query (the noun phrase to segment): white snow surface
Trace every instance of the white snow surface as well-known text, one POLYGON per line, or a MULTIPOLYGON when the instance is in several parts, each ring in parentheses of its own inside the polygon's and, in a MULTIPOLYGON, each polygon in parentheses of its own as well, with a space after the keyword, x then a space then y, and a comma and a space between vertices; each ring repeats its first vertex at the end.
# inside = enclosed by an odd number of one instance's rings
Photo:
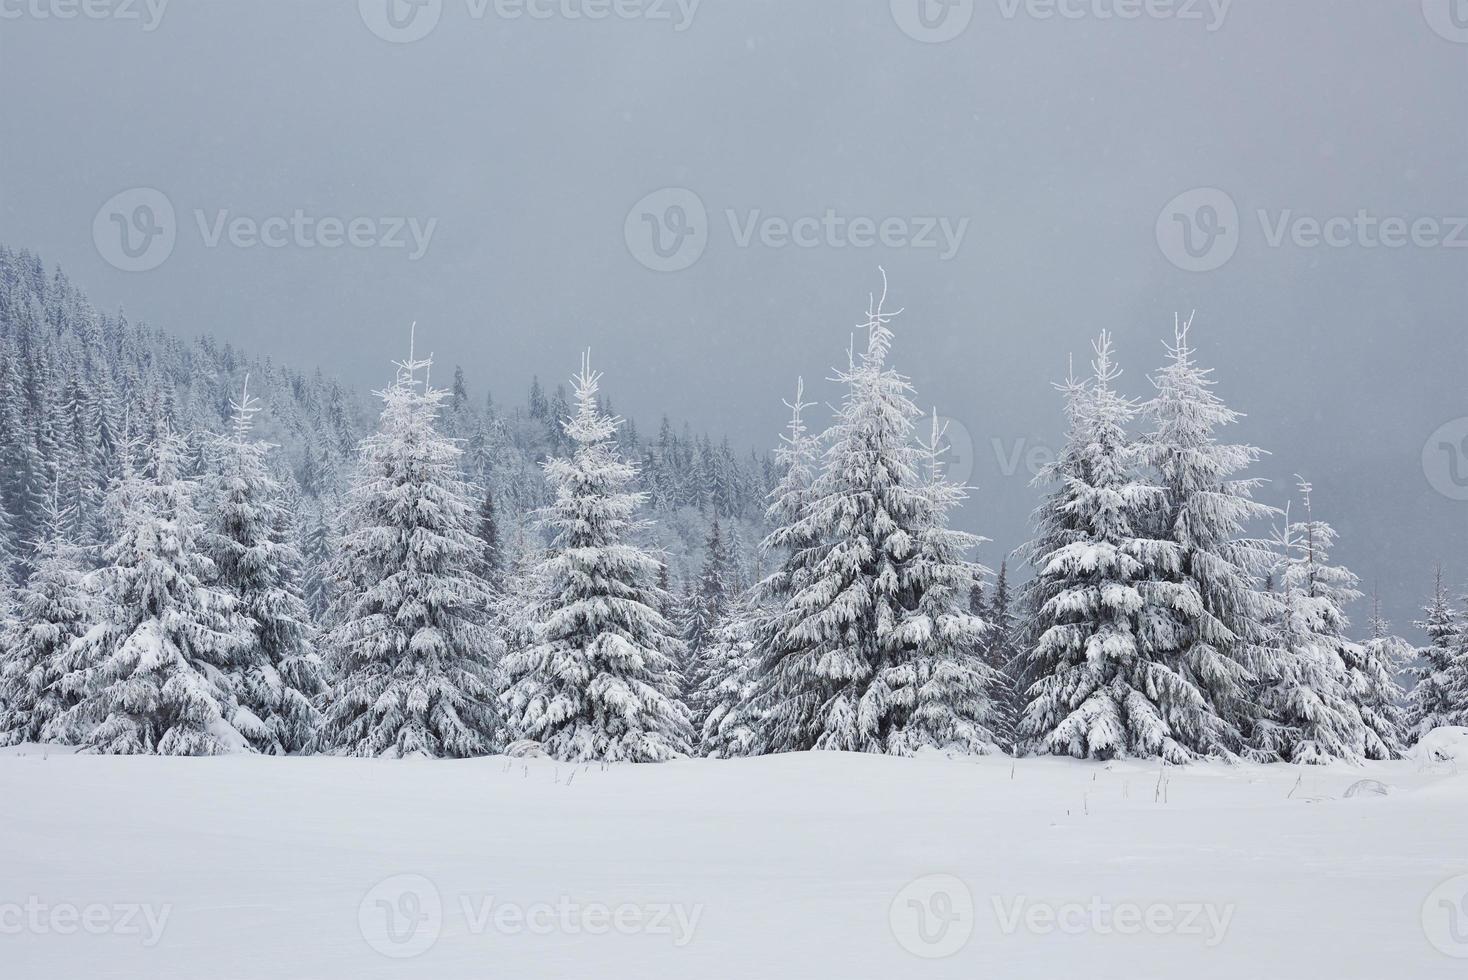
MULTIPOLYGON (((95 757, 31 745, 0 751, 0 978, 144 978, 148 980, 458 978, 1016 978, 1464 978, 1468 966, 1430 941, 1443 883, 1468 873, 1468 774, 1406 762, 1323 768, 1206 764, 1162 770, 1156 763, 1088 763, 1057 759, 911 759, 828 753, 640 766, 570 766, 542 758, 435 761, 237 756, 214 758, 95 757), (1094 926, 1121 921, 1070 911, 1072 931, 1000 927, 1018 903, 1173 909, 1178 922, 1196 902, 1228 916, 1226 931, 1122 933, 1094 926), (139 914, 135 932, 59 934, 49 918, 37 929, 25 909, 141 904, 163 921, 155 937, 139 914), (601 929, 600 906, 654 916, 674 905, 657 928, 601 929), (1390 795, 1342 798, 1363 777, 1389 785, 1390 795), (507 903, 536 918, 534 928, 500 911, 507 903), (911 917, 927 911, 921 934, 911 917)), ((1463 894, 1462 947, 1468 957, 1468 893, 1463 894)))

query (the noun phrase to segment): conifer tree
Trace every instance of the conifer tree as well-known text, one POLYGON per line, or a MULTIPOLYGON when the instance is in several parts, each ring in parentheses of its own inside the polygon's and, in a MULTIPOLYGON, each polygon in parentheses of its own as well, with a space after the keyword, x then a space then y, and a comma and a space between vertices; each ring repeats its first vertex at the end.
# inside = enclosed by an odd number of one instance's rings
POLYGON ((948 480, 943 472, 944 431, 935 410, 928 442, 921 442, 925 513, 920 518, 913 557, 904 570, 915 604, 904 616, 899 631, 909 656, 878 671, 865 702, 876 706, 888 701, 897 710, 885 751, 894 754, 910 754, 922 748, 954 749, 975 755, 998 751, 1007 737, 1003 696, 1008 682, 984 658, 984 648, 992 637, 990 623, 967 607, 973 592, 988 571, 964 557, 983 541, 978 536, 950 528, 947 515, 968 496, 965 488, 948 480))
POLYGON ((1017 748, 1019 740, 1019 723, 1024 707, 1016 680, 1021 654, 1016 642, 1016 628, 1012 608, 1013 600, 1008 579, 1007 561, 1002 561, 995 582, 992 600, 985 602, 982 589, 976 588, 970 611, 988 620, 989 628, 983 647, 984 660, 994 673, 996 720, 993 728, 1001 746, 1011 752, 1017 748))
POLYGON ((705 543, 705 555, 701 573, 686 597, 682 632, 688 664, 685 679, 689 692, 689 707, 696 727, 701 726, 702 716, 697 691, 707 683, 709 667, 704 661, 703 654, 715 631, 728 613, 729 601, 727 580, 731 577, 721 524, 716 514, 705 543))
POLYGON ((320 718, 312 702, 325 691, 322 665, 314 647, 314 629, 299 586, 303 559, 295 542, 292 519, 282 504, 284 489, 265 463, 270 446, 251 437, 255 416, 260 410, 260 401, 250 395, 248 374, 239 401, 230 400, 234 415, 229 435, 215 441, 210 478, 211 522, 204 546, 215 566, 218 585, 233 595, 253 640, 239 653, 232 670, 238 705, 233 723, 261 753, 283 754, 304 749, 312 739, 320 718))
POLYGON ((661 562, 632 541, 644 495, 627 489, 637 477, 636 465, 621 458, 614 439, 621 420, 604 414, 598 409, 599 373, 591 371, 588 354, 573 381, 577 409, 561 423, 573 454, 548 460, 543 466, 555 497, 541 518, 555 536, 536 574, 547 588, 537 605, 540 619, 531 645, 509 653, 504 663, 510 686, 503 696, 511 738, 537 741, 550 756, 565 761, 661 762, 689 753, 692 729, 687 709, 680 699, 681 678, 677 667, 686 652, 672 625, 659 610, 666 597, 656 584, 661 562))
POLYGON ((458 472, 459 448, 435 429, 435 418, 447 393, 430 385, 431 358, 418 359, 411 345, 408 359, 398 363, 395 382, 379 394, 384 404, 377 432, 362 443, 357 478, 349 493, 342 521, 344 532, 330 569, 334 593, 331 630, 324 639, 327 660, 336 682, 328 692, 316 744, 324 752, 358 756, 471 757, 491 752, 498 721, 489 680, 493 659, 493 637, 482 621, 491 597, 477 573, 481 551, 473 528, 473 505, 458 472))
POLYGON ((0 666, 0 746, 65 738, 65 731, 57 728, 57 720, 76 704, 76 698, 63 690, 59 682, 66 672, 65 654, 72 643, 86 632, 93 606, 84 582, 85 560, 72 540, 74 513, 60 506, 59 493, 53 494, 46 511, 44 536, 34 544, 29 561, 32 570, 18 596, 14 621, 0 633, 0 645, 6 655, 0 666))
POLYGON ((477 535, 481 543, 481 558, 485 579, 494 585, 504 573, 504 558, 500 539, 499 520, 493 490, 486 486, 477 517, 477 535))
POLYGON ((138 471, 128 461, 109 495, 108 508, 116 536, 105 554, 107 565, 98 574, 102 587, 100 619, 67 652, 69 672, 62 680, 62 690, 79 701, 55 723, 60 730, 79 733, 86 750, 110 754, 211 755, 248 749, 248 742, 231 724, 236 705, 230 670, 250 636, 231 595, 208 585, 216 571, 199 544, 202 529, 194 503, 195 486, 180 476, 188 447, 164 419, 151 423, 152 433, 138 471))
POLYGON ((731 758, 756 754, 759 746, 759 711, 751 707, 757 694, 756 672, 757 668, 756 645, 761 612, 752 589, 731 600, 723 617, 712 630, 700 661, 702 668, 692 698, 699 724, 699 753, 709 758, 731 758))
POLYGON ((1408 698, 1405 720, 1409 736, 1414 743, 1440 726, 1468 726, 1468 651, 1465 647, 1465 631, 1458 612, 1451 606, 1439 567, 1436 575, 1433 595, 1425 608, 1426 618, 1416 625, 1428 635, 1428 645, 1418 650, 1419 662, 1407 671, 1416 683, 1408 698))
POLYGON ((1033 678, 1021 733, 1036 752, 1090 758, 1159 757, 1178 764, 1196 757, 1193 745, 1207 744, 1217 718, 1190 677, 1153 651, 1147 631, 1151 625, 1146 582, 1162 578, 1159 572, 1178 567, 1176 544, 1148 537, 1147 518, 1165 492, 1141 479, 1139 451, 1127 433, 1137 407, 1115 389, 1120 370, 1114 363, 1110 336, 1103 332, 1094 346, 1093 377, 1086 387, 1068 383, 1069 445, 1046 474, 1063 480, 1037 525, 1037 542, 1029 547, 1035 566, 1036 638, 1027 669, 1033 678))
POLYGON ((1265 625, 1275 614, 1273 598, 1257 586, 1273 559, 1267 544, 1243 536, 1249 523, 1274 515, 1274 509, 1252 498, 1260 481, 1240 476, 1262 453, 1252 446, 1221 443, 1217 432, 1241 418, 1215 395, 1210 371, 1197 365, 1188 337, 1192 319, 1176 321, 1167 365, 1152 378, 1157 394, 1141 410, 1151 429, 1140 441, 1141 457, 1164 491, 1138 529, 1172 544, 1141 591, 1154 613, 1143 640, 1151 657, 1172 665, 1201 696, 1206 717, 1177 733, 1192 752, 1227 757, 1240 751, 1250 714, 1251 665, 1265 642, 1265 625))
POLYGON ((1259 713, 1248 754, 1259 761, 1282 761, 1306 764, 1326 764, 1338 760, 1360 763, 1380 740, 1367 727, 1352 692, 1344 606, 1359 597, 1355 577, 1346 569, 1328 564, 1328 553, 1337 536, 1329 524, 1313 519, 1312 487, 1302 480, 1300 486, 1306 514, 1305 521, 1290 523, 1287 515, 1278 537, 1279 565, 1275 573, 1281 595, 1281 610, 1272 644, 1259 662, 1259 713))
POLYGON ((1369 639, 1362 645, 1347 644, 1345 652, 1353 700, 1360 711, 1368 732, 1367 756, 1374 759, 1391 759, 1400 757, 1405 747, 1405 713, 1403 709, 1404 694, 1398 679, 1415 656, 1413 648, 1403 638, 1390 634, 1390 624, 1381 616, 1379 595, 1373 593, 1373 614, 1369 622, 1369 639))
POLYGON ((767 707, 763 736, 772 751, 830 749, 905 754, 941 742, 976 751, 993 743, 989 698, 979 690, 983 665, 972 655, 984 625, 964 608, 977 570, 959 554, 972 540, 947 527, 943 517, 954 489, 920 472, 927 458, 916 440, 916 421, 922 415, 911 400, 908 380, 886 365, 893 336, 883 299, 874 298, 866 319, 867 347, 837 378, 847 387, 837 418, 822 440, 826 446, 823 468, 806 493, 798 494, 793 523, 782 523, 769 541, 790 555, 769 588, 789 596, 771 616, 761 644, 761 699, 767 707))
POLYGON ((811 433, 802 413, 813 405, 804 401, 804 379, 798 379, 794 401, 782 401, 792 414, 773 457, 779 478, 770 492, 766 517, 773 530, 759 545, 761 552, 778 557, 778 568, 739 599, 720 628, 707 662, 709 670, 694 698, 702 710, 701 752, 711 758, 761 754, 768 751, 770 733, 766 703, 759 685, 765 651, 774 645, 776 621, 769 611, 783 606, 806 582, 812 544, 809 529, 802 525, 819 462, 819 438, 811 433))

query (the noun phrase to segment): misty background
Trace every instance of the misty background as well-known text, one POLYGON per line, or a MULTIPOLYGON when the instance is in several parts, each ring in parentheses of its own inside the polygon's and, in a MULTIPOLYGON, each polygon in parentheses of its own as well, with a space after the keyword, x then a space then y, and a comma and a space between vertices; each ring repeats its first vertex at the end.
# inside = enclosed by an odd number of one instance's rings
POLYGON ((551 387, 571 375, 588 345, 616 408, 649 434, 665 412, 745 448, 774 446, 799 374, 816 402, 838 397, 829 378, 886 267, 899 318, 893 364, 971 440, 973 493, 961 523, 993 539, 979 559, 992 566, 1027 537, 1030 450, 1054 451, 1061 436, 1060 400, 1051 387, 1102 328, 1114 332, 1128 394, 1146 398, 1176 311, 1198 311, 1192 339, 1230 406, 1249 415, 1232 436, 1268 449, 1266 501, 1287 502, 1296 472, 1314 482, 1316 514, 1342 532, 1336 557, 1381 591, 1386 613, 1407 633, 1440 561, 1455 592, 1468 576, 1465 459, 1434 444, 1466 437, 1468 247, 1270 244, 1257 216, 1468 216, 1468 47, 1434 26, 1433 0, 1236 0, 1224 9, 1177 0, 1197 17, 1103 18, 1118 0, 1071 0, 1078 18, 1037 16, 1046 5, 979 0, 964 31, 942 44, 905 33, 887 0, 708 0, 597 20, 567 15, 597 0, 555 0, 548 18, 509 18, 465 0, 357 0, 137 3, 104 17, 56 18, 63 0, 0 0, 0 240, 59 264, 96 304, 188 337, 205 332, 305 370, 317 364, 363 391, 386 383, 414 319, 444 382, 462 364, 474 397, 521 403, 534 374, 551 387), (942 219, 965 229, 954 255, 939 247, 740 244, 725 212, 761 218, 942 219), (410 219, 433 231, 420 258, 405 228, 406 248, 209 245, 219 219, 289 217, 298 209, 314 219, 410 219), (176 243, 156 269, 122 272, 93 238, 100 207, 133 187, 161 191, 176 211, 176 243), (1217 187, 1240 209, 1235 254, 1211 272, 1184 271, 1159 244, 1159 216, 1176 196, 1217 187), (666 187, 692 193, 707 208, 706 249, 682 271, 653 272, 629 243, 629 210, 666 187), (423 38, 399 44, 381 8, 392 2, 398 18, 437 17, 423 38))

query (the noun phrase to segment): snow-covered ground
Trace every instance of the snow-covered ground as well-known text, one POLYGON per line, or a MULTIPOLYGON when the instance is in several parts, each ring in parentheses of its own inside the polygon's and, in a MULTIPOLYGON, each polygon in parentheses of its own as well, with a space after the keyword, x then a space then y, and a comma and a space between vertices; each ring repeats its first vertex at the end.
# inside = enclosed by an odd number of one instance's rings
POLYGON ((1421 980, 1468 976, 1468 926, 1467 879, 1468 833, 1468 774, 1412 762, 1332 769, 1206 765, 1179 769, 1139 763, 1089 764, 1060 760, 912 760, 833 754, 577 769, 543 760, 446 762, 240 757, 209 759, 76 757, 28 746, 0 754, 0 977, 29 980, 263 978, 832 978, 1341 978, 1421 980), (1363 777, 1385 783, 1390 794, 1344 796, 1363 777))

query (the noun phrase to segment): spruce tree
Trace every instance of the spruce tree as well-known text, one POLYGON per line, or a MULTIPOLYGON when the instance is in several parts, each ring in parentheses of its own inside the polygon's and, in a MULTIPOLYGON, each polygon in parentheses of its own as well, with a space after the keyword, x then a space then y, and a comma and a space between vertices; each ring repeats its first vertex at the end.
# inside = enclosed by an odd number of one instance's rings
POLYGON ((752 590, 732 599, 724 615, 711 632, 700 660, 701 672, 692 697, 699 723, 699 753, 709 758, 731 758, 757 754, 759 743, 759 711, 751 707, 757 694, 757 664, 756 647, 761 611, 752 590))
POLYGON ((1019 723, 1024 707, 1018 687, 1017 677, 1021 656, 1016 640, 1016 628, 1012 607, 1013 600, 1008 578, 1007 561, 1002 561, 995 582, 992 600, 985 602, 982 589, 977 587, 971 603, 971 612, 987 620, 990 628, 983 645, 984 660, 994 673, 996 719, 994 729, 1002 747, 1011 752, 1016 750, 1019 742, 1019 723))
POLYGON ((137 470, 127 461, 106 503, 116 533, 99 576, 103 588, 101 618, 66 654, 71 670, 62 681, 62 690, 79 700, 55 725, 80 735, 86 750, 109 754, 211 755, 248 749, 248 742, 232 725, 236 702, 230 671, 250 636, 231 595, 209 585, 216 571, 199 545, 202 529, 194 503, 195 486, 180 475, 188 447, 164 419, 156 419, 148 426, 153 433, 137 470))
POLYGON ((803 522, 819 462, 819 439, 810 432, 802 413, 814 404, 804 402, 804 379, 797 379, 795 401, 782 401, 792 414, 773 457, 779 477, 770 492, 766 518, 773 529, 759 545, 762 552, 779 557, 776 570, 741 597, 721 628, 708 662, 708 672, 696 697, 704 712, 700 751, 712 757, 762 754, 770 750, 771 728, 769 710, 758 681, 764 668, 764 651, 774 647, 778 622, 769 612, 782 607, 806 582, 814 542, 803 522))
POLYGON ((320 718, 312 702, 325 691, 322 665, 314 647, 314 629, 300 587, 302 556, 295 542, 292 518, 282 504, 284 489, 265 463, 269 445, 251 438, 254 417, 260 410, 260 401, 250 395, 248 374, 239 401, 230 400, 234 416, 229 434, 215 441, 209 484, 213 514, 204 544, 217 572, 217 584, 233 596, 253 638, 231 667, 239 704, 233 722, 257 750, 278 755, 301 750, 311 742, 320 718))
POLYGON ((1007 738, 1004 698, 1007 680, 985 660, 984 651, 992 636, 991 625, 968 607, 971 597, 987 570, 965 558, 984 539, 950 528, 948 514, 968 496, 965 488, 946 479, 943 469, 944 431, 934 411, 930 439, 922 444, 924 506, 913 556, 904 569, 908 589, 916 601, 904 614, 898 632, 907 656, 878 670, 864 703, 880 708, 884 702, 895 708, 885 752, 907 755, 924 748, 950 749, 973 754, 997 752, 1007 738))
POLYGON ((1356 578, 1347 569, 1328 564, 1328 553, 1337 536, 1329 525, 1314 519, 1310 485, 1301 480, 1300 487, 1306 513, 1305 521, 1291 523, 1287 518, 1277 537, 1279 564, 1274 572, 1282 602, 1272 641, 1259 661, 1259 712, 1248 753, 1256 760, 1325 765, 1336 760, 1360 763, 1381 739, 1367 727, 1354 697, 1348 658, 1356 656, 1346 635, 1345 605, 1359 597, 1356 578))
POLYGON ((492 488, 486 487, 478 512, 476 533, 481 543, 481 559, 484 578, 492 584, 498 582, 504 571, 504 558, 500 539, 499 520, 492 488))
POLYGON ((323 752, 368 757, 470 757, 491 753, 498 719, 489 683, 494 639, 482 621, 491 598, 478 572, 481 544, 473 534, 473 505, 458 472, 459 448, 435 429, 435 418, 447 393, 429 384, 430 359, 418 359, 411 346, 407 360, 398 363, 395 382, 379 394, 384 404, 377 432, 362 442, 356 480, 347 497, 342 523, 344 534, 330 566, 334 593, 331 630, 322 641, 335 681, 326 698, 316 745, 323 752))
POLYGON ((1148 536, 1147 515, 1154 512, 1165 491, 1140 478, 1140 452, 1127 433, 1137 407, 1115 389, 1120 370, 1114 363, 1110 336, 1103 332, 1094 346, 1093 376, 1088 386, 1067 385, 1071 442, 1048 473, 1063 479, 1037 526, 1037 543, 1030 546, 1036 581, 1035 639, 1027 670, 1034 678, 1020 731, 1035 752, 1099 759, 1159 757, 1178 764, 1196 757, 1194 746, 1208 744, 1217 719, 1191 677, 1153 648, 1149 632, 1156 609, 1149 609, 1147 583, 1162 578, 1160 572, 1178 567, 1178 546, 1148 536))
POLYGON ((1155 614, 1143 638, 1150 656, 1172 666, 1201 697, 1205 716, 1176 734, 1192 752, 1227 757, 1240 751, 1250 715, 1251 665, 1265 641, 1265 623, 1274 615, 1273 598, 1257 586, 1273 559, 1267 545, 1243 535, 1249 523, 1274 515, 1274 509, 1252 498, 1260 481, 1240 476, 1262 453, 1254 447, 1220 442, 1218 432, 1241 418, 1215 395, 1210 371, 1199 366, 1188 343, 1192 319, 1175 321, 1175 338, 1168 348, 1169 363, 1152 378, 1157 395, 1141 409, 1150 431, 1140 440, 1141 458, 1165 492, 1138 530, 1172 543, 1141 592, 1155 614))
POLYGON ((555 497, 542 516, 555 537, 537 573, 547 590, 537 605, 540 617, 531 646, 508 654, 504 663, 510 686, 502 697, 512 738, 537 741, 550 756, 565 761, 663 762, 689 752, 692 729, 687 708, 679 699, 684 645, 659 609, 667 597, 655 586, 661 562, 631 540, 640 525, 636 514, 646 495, 628 490, 638 475, 636 465, 621 458, 615 436, 621 420, 603 414, 598 407, 599 373, 591 371, 588 354, 573 382, 577 408, 561 423, 573 454, 548 460, 543 466, 555 497))
POLYGON ((0 745, 64 739, 67 733, 56 725, 59 718, 76 705, 76 697, 65 692, 59 682, 66 672, 65 655, 71 644, 87 630, 93 607, 84 579, 85 559, 73 540, 74 512, 60 505, 59 494, 54 494, 46 510, 44 536, 34 544, 28 563, 32 571, 17 596, 16 617, 0 638, 6 657, 0 665, 0 745))
POLYGON ((771 535, 771 543, 788 551, 787 565, 769 585, 789 596, 772 615, 761 643, 761 699, 767 707, 763 736, 773 751, 827 749, 905 754, 939 742, 978 751, 993 743, 989 698, 981 691, 983 667, 972 655, 984 625, 964 608, 977 570, 960 555, 972 539, 948 528, 944 518, 953 488, 920 472, 927 458, 916 440, 917 409, 907 379, 886 365, 893 339, 883 298, 874 298, 866 319, 867 347, 837 378, 847 387, 837 418, 822 440, 826 446, 823 468, 787 523, 771 535))
POLYGON ((1415 655, 1413 648, 1403 638, 1390 634, 1390 624, 1381 616, 1379 596, 1373 593, 1373 614, 1368 624, 1369 638, 1363 645, 1347 644, 1344 650, 1353 700, 1359 709, 1368 732, 1367 756, 1374 759, 1391 759, 1400 757, 1405 748, 1404 739, 1406 733, 1403 690, 1398 679, 1415 655))
POLYGON ((713 635, 729 611, 728 558, 719 518, 714 516, 705 545, 704 563, 699 577, 687 597, 684 611, 682 635, 686 649, 687 663, 685 674, 690 712, 696 729, 701 727, 704 709, 698 694, 706 685, 712 665, 706 662, 704 655, 713 635))
POLYGON ((1433 595, 1425 609, 1426 618, 1415 625, 1428 635, 1428 645, 1418 650, 1419 662, 1407 672, 1416 682, 1408 698, 1405 721, 1410 739, 1415 743, 1437 727, 1468 726, 1468 653, 1465 649, 1465 631, 1458 612, 1451 606, 1439 567, 1436 575, 1433 595))

